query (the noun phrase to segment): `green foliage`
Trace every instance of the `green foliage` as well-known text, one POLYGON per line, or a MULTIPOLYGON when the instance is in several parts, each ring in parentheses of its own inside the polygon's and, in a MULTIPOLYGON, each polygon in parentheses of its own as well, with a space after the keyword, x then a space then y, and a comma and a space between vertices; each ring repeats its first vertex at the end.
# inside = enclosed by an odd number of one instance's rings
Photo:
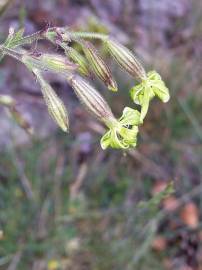
POLYGON ((168 197, 175 192, 174 185, 173 187, 173 182, 170 182, 166 187, 165 189, 160 192, 159 192, 150 199, 149 201, 145 202, 141 202, 139 203, 139 207, 144 208, 153 208, 151 209, 158 207, 162 200, 168 197))

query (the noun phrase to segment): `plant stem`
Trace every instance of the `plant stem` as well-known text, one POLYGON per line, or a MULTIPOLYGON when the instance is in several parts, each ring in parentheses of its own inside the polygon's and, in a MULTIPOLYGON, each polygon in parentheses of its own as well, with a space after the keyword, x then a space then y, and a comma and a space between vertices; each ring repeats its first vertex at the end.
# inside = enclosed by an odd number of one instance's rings
POLYGON ((70 39, 71 37, 74 38, 82 38, 95 39, 99 39, 103 41, 105 41, 108 37, 108 35, 99 33, 83 32, 72 32, 68 33, 70 34, 70 39))
POLYGON ((1 51, 3 55, 6 54, 20 61, 22 60, 22 56, 23 54, 19 52, 8 48, 2 45, 0 45, 0 53, 1 51))
POLYGON ((12 44, 12 41, 9 45, 9 47, 14 48, 20 46, 27 45, 25 44, 30 44, 35 41, 41 39, 45 38, 44 37, 42 34, 43 32, 41 31, 39 31, 31 35, 26 36, 18 40, 13 42, 12 44))

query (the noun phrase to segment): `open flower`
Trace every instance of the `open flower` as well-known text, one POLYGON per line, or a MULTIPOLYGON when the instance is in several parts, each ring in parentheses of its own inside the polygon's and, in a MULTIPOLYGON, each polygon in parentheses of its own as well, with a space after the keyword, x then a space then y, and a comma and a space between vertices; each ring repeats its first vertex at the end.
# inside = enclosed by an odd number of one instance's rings
POLYGON ((106 148, 110 147, 118 149, 125 149, 136 146, 138 130, 138 126, 140 123, 140 113, 136 110, 132 109, 128 107, 124 107, 123 113, 120 119, 119 120, 113 119, 114 120, 105 124, 109 127, 109 131, 106 132, 101 139, 101 145, 102 149, 106 149, 106 148))
POLYGON ((141 105, 142 109, 141 110, 140 121, 142 122, 146 115, 149 107, 149 103, 152 98, 156 96, 161 100, 164 102, 168 102, 170 98, 169 90, 166 86, 160 75, 155 71, 151 71, 147 73, 147 78, 141 82, 141 83, 136 86, 133 87, 130 91, 131 97, 135 103, 141 105))
POLYGON ((102 149, 106 149, 106 148, 110 147, 118 149, 126 149, 130 147, 135 147, 136 145, 138 130, 138 124, 140 124, 140 113, 136 110, 126 107, 123 112, 122 117, 118 120, 115 118, 109 106, 102 96, 85 80, 82 77, 74 75, 67 78, 68 82, 70 83, 76 94, 80 100, 90 112, 106 125, 110 129, 104 135, 101 139, 101 145, 102 149))

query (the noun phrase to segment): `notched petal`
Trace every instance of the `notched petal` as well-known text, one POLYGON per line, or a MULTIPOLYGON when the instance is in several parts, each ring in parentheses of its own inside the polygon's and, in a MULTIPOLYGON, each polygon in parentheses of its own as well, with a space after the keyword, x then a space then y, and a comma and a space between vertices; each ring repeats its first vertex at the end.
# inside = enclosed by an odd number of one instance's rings
POLYGON ((101 140, 101 145, 102 149, 107 149, 105 148, 109 147, 117 149, 126 149, 131 147, 135 147, 137 142, 138 128, 138 126, 137 126, 140 122, 140 114, 139 112, 128 107, 126 107, 123 111, 123 113, 120 119, 109 126, 109 131, 107 131, 101 140))
POLYGON ((165 103, 169 101, 170 97, 169 90, 166 86, 160 75, 155 71, 151 71, 149 72, 148 73, 148 79, 153 91, 155 95, 159 97, 159 99, 163 101, 165 103))
POLYGON ((144 119, 147 113, 149 106, 149 102, 156 96, 162 101, 167 103, 170 98, 169 90, 166 86, 160 75, 155 71, 151 71, 147 73, 147 78, 137 85, 132 88, 131 87, 130 93, 131 97, 134 102, 135 103, 141 106, 141 112, 140 121, 142 122, 144 119))

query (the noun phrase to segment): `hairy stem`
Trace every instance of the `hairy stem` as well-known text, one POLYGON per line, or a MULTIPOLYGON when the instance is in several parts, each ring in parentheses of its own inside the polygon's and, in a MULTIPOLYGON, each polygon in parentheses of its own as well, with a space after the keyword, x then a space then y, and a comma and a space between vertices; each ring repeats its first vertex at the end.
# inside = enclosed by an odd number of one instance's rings
POLYGON ((95 39, 101 39, 99 40, 105 41, 108 37, 108 35, 104 34, 97 33, 85 32, 73 32, 75 33, 70 32, 70 38, 80 38, 95 39))
POLYGON ((22 56, 23 54, 15 50, 13 50, 2 45, 0 45, 0 51, 3 55, 5 54, 10 56, 20 61, 22 60, 22 56))

